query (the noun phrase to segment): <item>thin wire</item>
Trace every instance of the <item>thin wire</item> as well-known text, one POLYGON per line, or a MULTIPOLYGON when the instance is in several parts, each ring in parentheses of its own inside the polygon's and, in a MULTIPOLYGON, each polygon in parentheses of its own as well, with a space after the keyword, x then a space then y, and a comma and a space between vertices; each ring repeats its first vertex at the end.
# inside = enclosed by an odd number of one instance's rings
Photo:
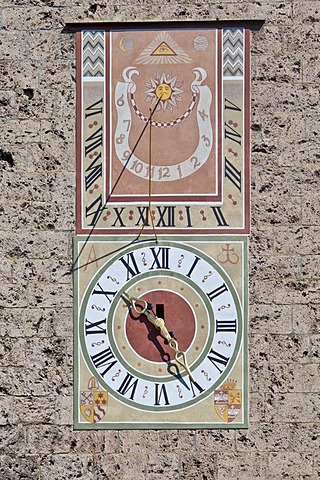
MULTIPOLYGON (((90 239, 98 222, 100 219, 102 214, 109 202, 111 197, 113 194, 131 158, 140 142, 145 131, 150 123, 150 130, 151 128, 151 120, 154 113, 162 97, 160 96, 151 112, 149 117, 140 134, 132 150, 121 171, 103 206, 100 211, 87 237, 69 271, 63 275, 68 275, 73 273, 74 271, 84 267, 90 263, 87 263, 81 266, 76 268, 76 266, 83 251, 90 239)), ((141 230, 136 239, 129 244, 133 243, 138 240, 143 230, 141 230)), ((117 248, 115 251, 108 254, 103 257, 105 257, 119 250, 117 248)), ((150 177, 150 170, 149 172, 149 179, 150 177)), ((150 194, 149 196, 149 202, 150 200, 150 194)), ((150 208, 150 202, 149 204, 149 210, 150 208)), ((150 151, 149 156, 150 158, 150 151)), ((153 224, 153 218, 152 221, 153 224)))
MULTIPOLYGON (((150 107, 149 126, 149 141, 148 170, 149 168, 148 177, 148 201, 147 220, 149 216, 151 222, 154 235, 156 243, 158 243, 157 233, 156 232, 151 208, 152 186, 152 117, 153 113, 151 108, 150 107)), ((146 222, 145 221, 139 234, 139 236, 140 236, 146 224, 146 222)))
POLYGON ((149 198, 148 206, 150 218, 152 225, 152 227, 156 241, 157 244, 158 242, 157 234, 156 232, 154 223, 154 219, 152 215, 151 206, 152 184, 152 119, 153 113, 150 107, 149 126, 150 124, 149 133, 149 183, 149 190, 148 194, 149 198))

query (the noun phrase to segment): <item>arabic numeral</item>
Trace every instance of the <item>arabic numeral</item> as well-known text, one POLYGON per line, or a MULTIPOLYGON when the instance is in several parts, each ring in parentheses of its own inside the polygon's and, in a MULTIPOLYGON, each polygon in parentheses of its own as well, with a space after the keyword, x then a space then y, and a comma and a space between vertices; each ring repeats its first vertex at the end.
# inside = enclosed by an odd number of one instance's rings
POLYGON ((124 95, 122 94, 117 100, 117 105, 119 106, 123 106, 125 103, 124 99, 124 95))
POLYGON ((194 170, 200 166, 201 164, 200 160, 197 157, 193 156, 190 160, 193 165, 194 170))
POLYGON ((159 167, 158 174, 158 179, 161 180, 163 178, 169 178, 170 176, 170 172, 169 167, 159 167))
POLYGON ((143 163, 137 160, 136 160, 131 164, 133 165, 129 168, 135 172, 135 173, 140 174, 143 169, 143 163))
POLYGON ((131 154, 132 153, 128 150, 126 150, 123 152, 123 156, 122 161, 127 161, 129 158, 131 154))
POLYGON ((122 121, 124 122, 123 123, 127 125, 126 129, 127 133, 130 129, 131 121, 132 120, 126 119, 122 121))
POLYGON ((149 166, 148 167, 147 165, 146 170, 145 178, 149 178, 149 175, 152 179, 154 176, 154 166, 151 167, 151 170, 149 166))
POLYGON ((183 174, 182 176, 182 169, 180 163, 178 166, 177 164, 178 175, 179 173, 179 178, 182 178, 183 174))

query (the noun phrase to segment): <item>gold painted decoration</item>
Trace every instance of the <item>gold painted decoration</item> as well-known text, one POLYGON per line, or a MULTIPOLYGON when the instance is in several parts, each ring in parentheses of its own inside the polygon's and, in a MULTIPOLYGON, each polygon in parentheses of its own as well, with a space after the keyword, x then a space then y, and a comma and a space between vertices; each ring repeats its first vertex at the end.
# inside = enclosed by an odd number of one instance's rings
POLYGON ((217 413, 222 420, 229 423, 234 421, 239 413, 241 412, 242 400, 242 393, 241 389, 235 389, 237 381, 231 380, 228 379, 219 389, 215 390, 214 395, 214 406, 217 413))
POLYGON ((108 406, 108 393, 105 391, 99 389, 99 384, 95 377, 91 377, 88 383, 88 391, 80 391, 80 410, 83 418, 88 422, 93 423, 97 423, 101 421, 105 416, 107 412, 108 406))
POLYGON ((168 64, 191 63, 193 61, 185 51, 181 48, 179 44, 172 39, 166 32, 161 32, 143 51, 136 60, 135 63, 140 64, 168 64))

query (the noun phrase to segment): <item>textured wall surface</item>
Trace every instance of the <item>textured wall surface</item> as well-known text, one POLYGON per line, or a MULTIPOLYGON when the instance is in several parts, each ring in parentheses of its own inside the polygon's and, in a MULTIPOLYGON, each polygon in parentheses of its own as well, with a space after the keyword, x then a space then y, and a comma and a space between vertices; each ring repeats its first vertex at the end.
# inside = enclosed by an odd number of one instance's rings
POLYGON ((314 0, 160 0, 2 0, 0 8, 0 259, 0 478, 4 480, 64 480, 80 478, 91 480, 224 479, 318 479, 320 475, 320 335, 319 158, 320 0, 314 0), (75 193, 75 60, 74 35, 61 32, 66 22, 138 20, 265 19, 264 27, 252 35, 252 232, 250 244, 250 429, 237 431, 118 431, 74 432, 72 424, 72 278, 65 274, 71 265, 75 193))

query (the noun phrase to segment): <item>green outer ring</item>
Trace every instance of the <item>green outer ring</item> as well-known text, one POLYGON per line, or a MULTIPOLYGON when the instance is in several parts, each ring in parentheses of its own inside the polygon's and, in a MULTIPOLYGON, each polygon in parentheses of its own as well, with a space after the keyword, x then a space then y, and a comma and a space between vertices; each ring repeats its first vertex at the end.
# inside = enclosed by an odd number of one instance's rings
MULTIPOLYGON (((215 383, 201 394, 197 396, 192 400, 170 407, 166 406, 145 406, 126 398, 115 392, 110 393, 110 386, 104 382, 99 375, 100 382, 109 393, 123 403, 140 410, 157 412, 168 411, 172 411, 188 407, 208 397, 214 390, 227 376, 235 362, 238 354, 242 336, 243 322, 239 298, 231 280, 225 271, 211 258, 208 255, 197 249, 181 242, 163 241, 157 241, 157 246, 170 246, 187 250, 195 255, 198 255, 203 258, 220 274, 227 284, 231 294, 232 294, 236 307, 238 319, 238 332, 237 339, 233 354, 228 366, 223 373, 215 383)), ((96 376, 97 372, 93 366, 87 351, 84 336, 84 324, 86 305, 94 285, 109 266, 126 253, 142 248, 141 243, 124 249, 117 255, 108 261, 96 274, 87 288, 80 308, 79 325, 79 332, 81 348, 88 367, 92 374, 96 376)), ((154 241, 143 242, 143 247, 147 248, 154 245, 154 241)), ((132 278, 128 283, 135 283, 132 278)), ((120 291, 116 294, 115 298, 121 294, 120 291)))

